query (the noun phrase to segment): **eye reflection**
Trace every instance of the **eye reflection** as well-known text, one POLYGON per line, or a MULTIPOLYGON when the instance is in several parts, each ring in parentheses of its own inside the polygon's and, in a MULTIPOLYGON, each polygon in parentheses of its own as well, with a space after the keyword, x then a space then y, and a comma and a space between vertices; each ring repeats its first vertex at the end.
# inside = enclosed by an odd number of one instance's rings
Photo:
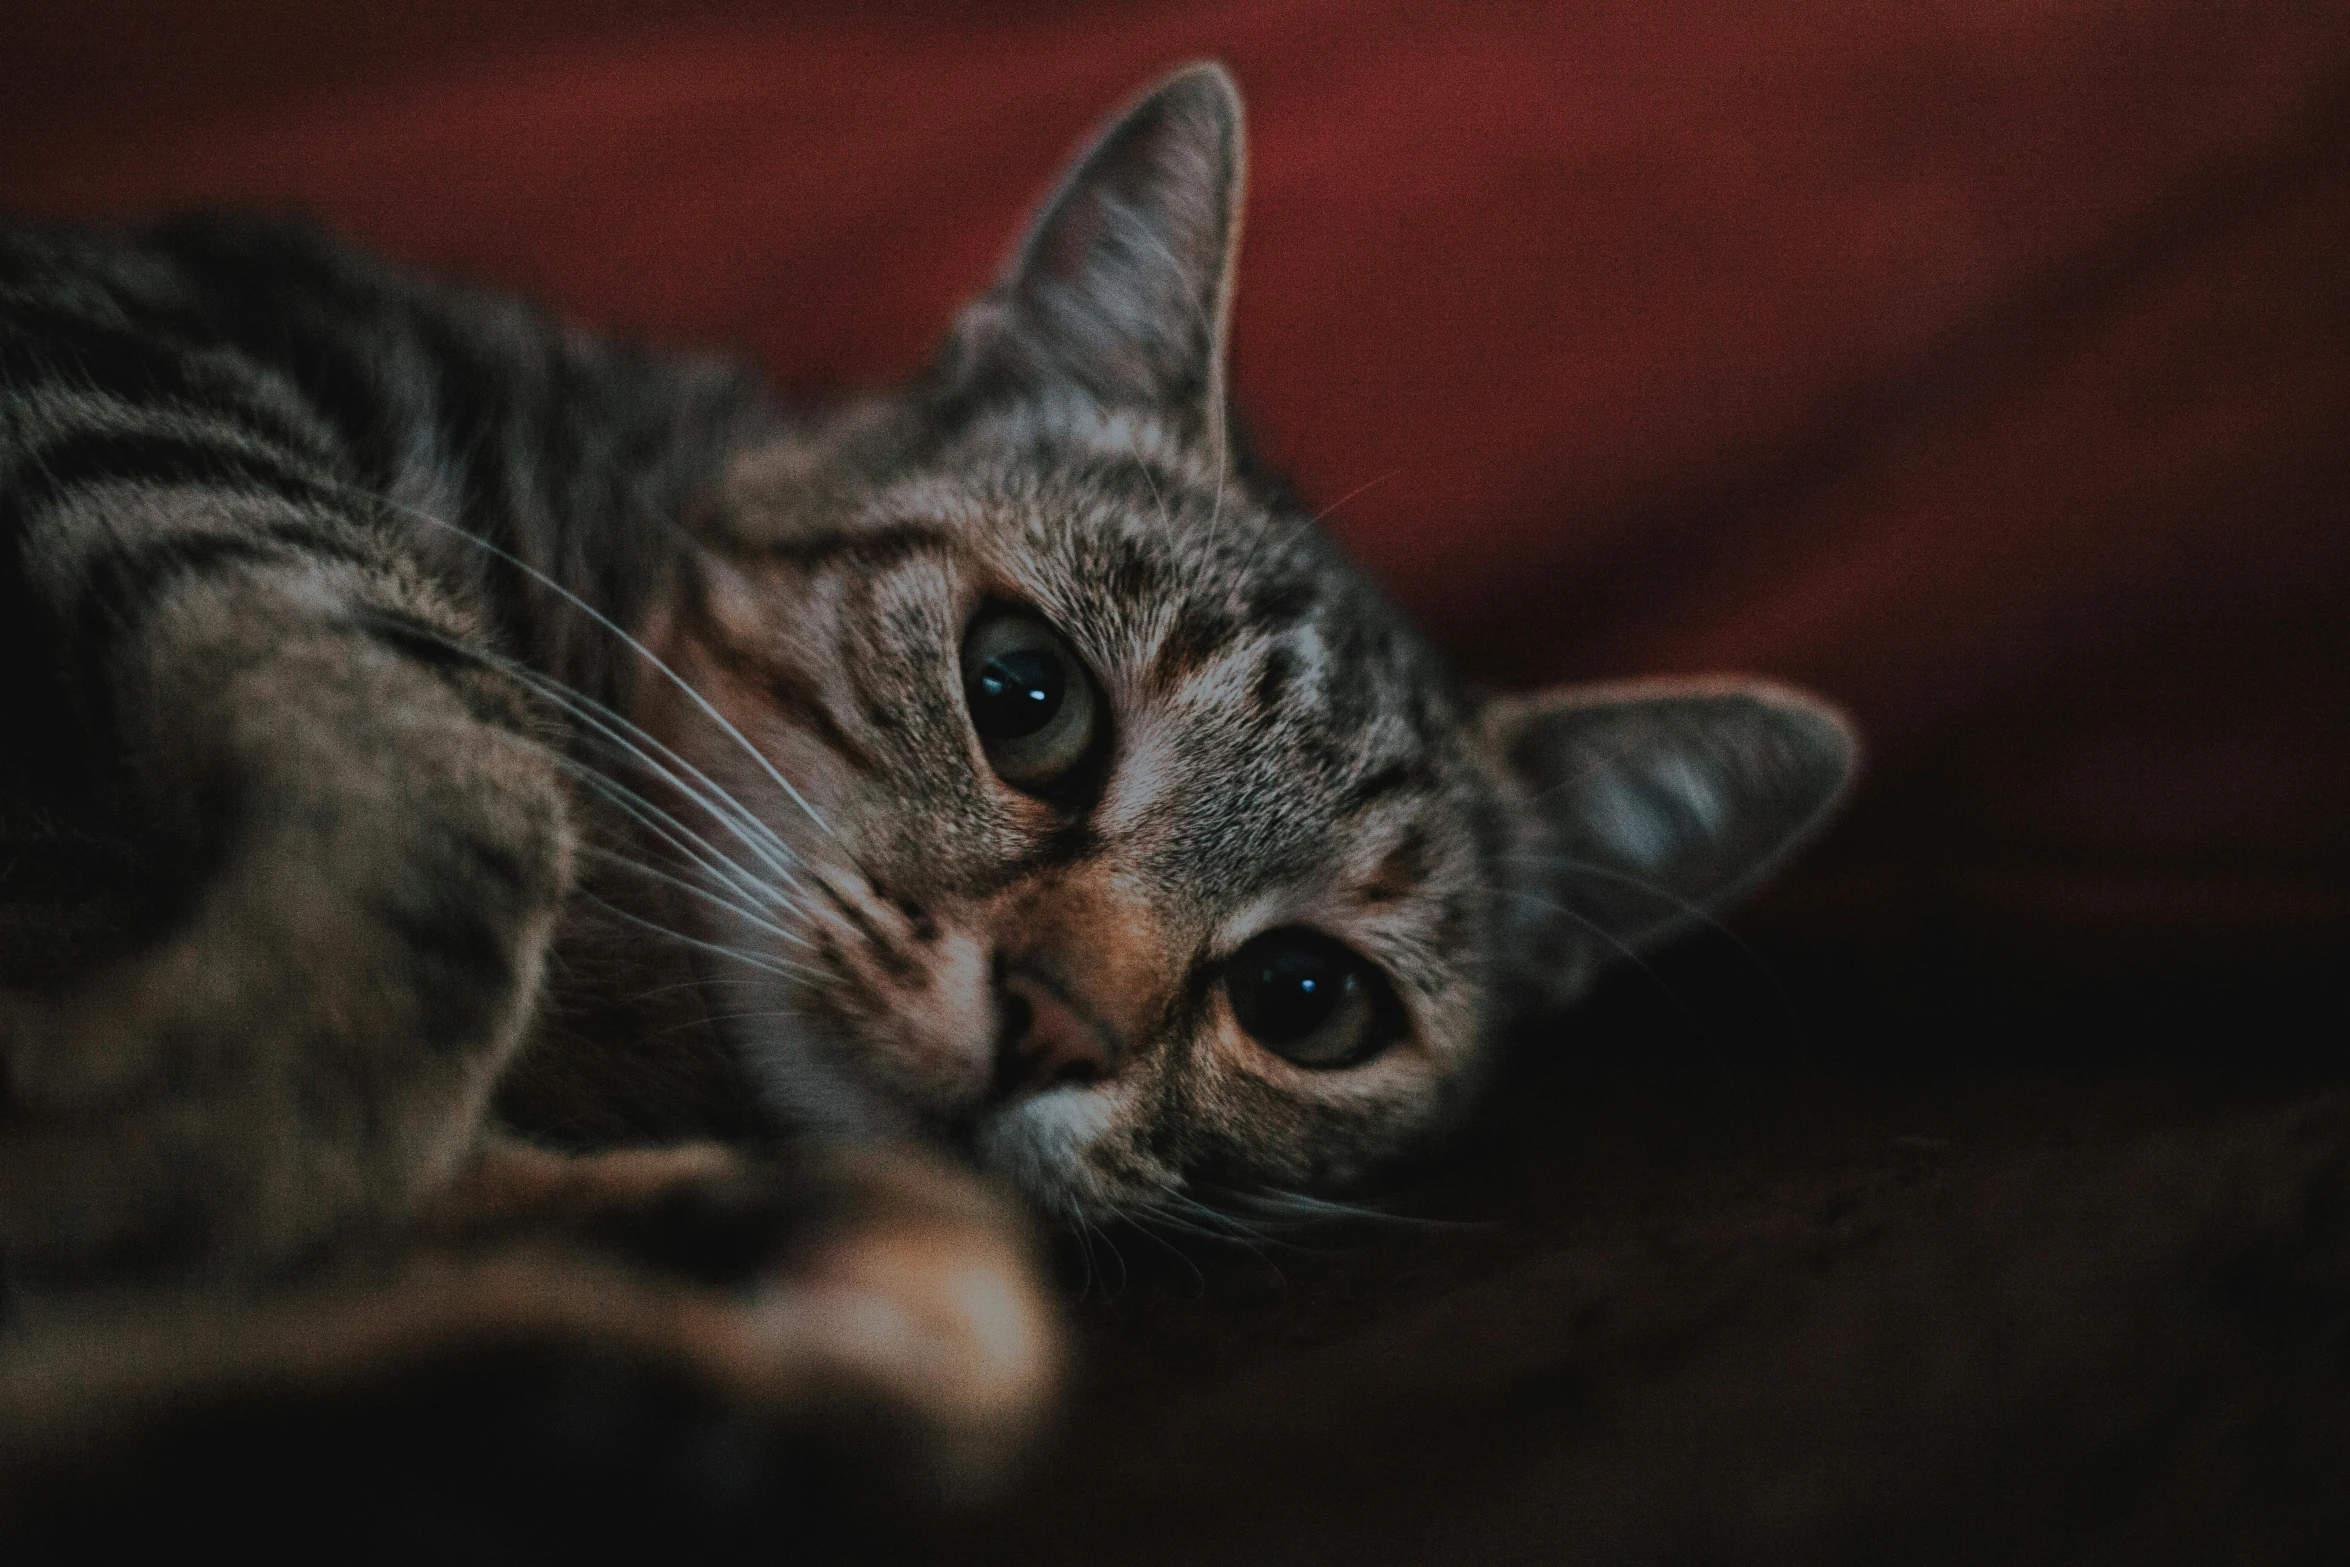
POLYGON ((971 678, 968 698, 975 729, 985 739, 1003 740, 1025 738, 1044 728, 1061 710, 1067 683, 1059 662, 1036 650, 1014 650, 991 657, 971 678))
POLYGON ((982 616, 967 635, 962 655, 964 692, 971 723, 991 767, 1004 782, 1027 793, 1047 790, 1071 771, 1092 749, 1097 731, 1097 704, 1091 679, 1061 637, 1039 617, 1023 611, 998 610, 982 616))

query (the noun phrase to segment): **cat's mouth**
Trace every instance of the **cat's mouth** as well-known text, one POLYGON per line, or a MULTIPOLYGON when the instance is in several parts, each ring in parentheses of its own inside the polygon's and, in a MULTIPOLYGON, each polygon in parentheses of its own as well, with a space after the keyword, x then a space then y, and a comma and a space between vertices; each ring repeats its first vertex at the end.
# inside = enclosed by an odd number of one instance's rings
POLYGON ((1089 1154, 1114 1135, 1121 1119, 1120 1095, 1113 1089, 1095 1085, 1060 1085, 995 1099, 965 1130, 961 1143, 976 1166, 1010 1185, 1038 1207, 1049 1212, 1068 1212, 1096 1205, 1100 1180, 1089 1154))

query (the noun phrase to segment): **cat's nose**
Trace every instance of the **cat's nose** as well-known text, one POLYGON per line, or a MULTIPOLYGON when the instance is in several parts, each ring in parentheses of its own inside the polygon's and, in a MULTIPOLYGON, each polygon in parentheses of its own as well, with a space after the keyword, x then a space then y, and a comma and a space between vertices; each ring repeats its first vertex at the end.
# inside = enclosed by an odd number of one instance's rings
POLYGON ((1092 1017, 1057 986, 1040 976, 1016 970, 1004 976, 1000 989, 1001 1029, 997 1043, 996 1068, 998 1092, 1008 1095, 1066 1084, 1084 1084, 1103 1080, 1114 1070, 1117 1058, 1115 1041, 1107 1026, 1092 1017))

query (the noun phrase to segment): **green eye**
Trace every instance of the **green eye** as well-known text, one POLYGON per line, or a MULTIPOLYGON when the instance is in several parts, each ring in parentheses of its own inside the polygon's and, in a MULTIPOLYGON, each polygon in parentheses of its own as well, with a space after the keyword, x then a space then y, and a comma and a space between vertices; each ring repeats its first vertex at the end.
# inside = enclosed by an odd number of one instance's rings
POLYGON ((967 707, 989 763, 1008 785, 1031 792, 1048 788, 1075 767, 1091 750, 1096 733, 1096 702, 1090 678, 1058 634, 1036 616, 1004 610, 981 617, 965 640, 962 667, 967 707))
POLYGON ((1398 1007, 1384 978, 1373 965, 1336 940, 1310 929, 1287 928, 1260 935, 1243 946, 1226 965, 1225 985, 1235 1018, 1258 1044, 1300 1066, 1328 1069, 1354 1065, 1373 1056, 1398 1032, 1398 1007))

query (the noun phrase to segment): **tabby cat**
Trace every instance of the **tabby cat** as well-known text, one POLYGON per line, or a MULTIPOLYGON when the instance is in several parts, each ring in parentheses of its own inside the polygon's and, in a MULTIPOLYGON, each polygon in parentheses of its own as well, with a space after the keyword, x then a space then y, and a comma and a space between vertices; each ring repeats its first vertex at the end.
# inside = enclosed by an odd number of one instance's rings
POLYGON ((1073 1226, 1175 1213, 1206 1199, 1351 1186, 1458 1122, 1507 1017, 1569 1001, 1597 970, 1743 889, 1823 821, 1853 765, 1848 728, 1817 701, 1755 682, 1660 683, 1503 699, 1458 681, 1245 452, 1225 403, 1226 332, 1241 208, 1243 118, 1222 68, 1180 70, 1108 124, 914 385, 810 413, 782 410, 729 364, 657 357, 562 328, 528 306, 403 275, 298 227, 214 218, 116 232, 0 227, 0 1250, 8 1272, 0 1372, 0 1507, 185 1410, 518 1346, 624 1358, 783 1427, 888 1429, 909 1492, 983 1482, 1052 1393, 1057 1342, 1014 1210, 1073 1226))

